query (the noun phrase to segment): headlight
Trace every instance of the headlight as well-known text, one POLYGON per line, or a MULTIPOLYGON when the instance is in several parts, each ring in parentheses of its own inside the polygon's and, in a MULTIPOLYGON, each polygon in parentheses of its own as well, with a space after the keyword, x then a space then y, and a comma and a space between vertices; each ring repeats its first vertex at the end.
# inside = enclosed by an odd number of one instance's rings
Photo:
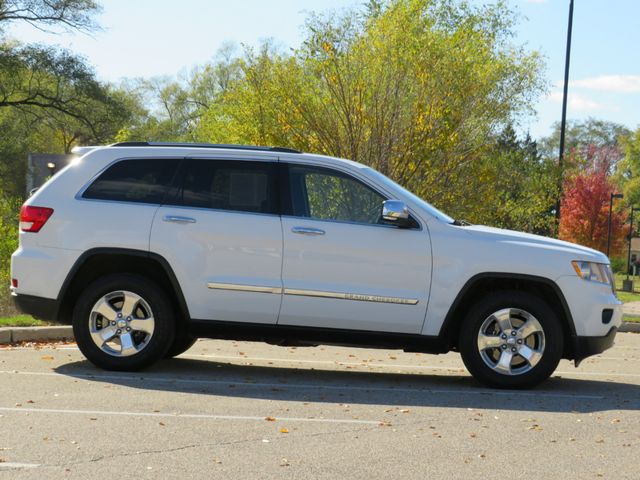
POLYGON ((592 262, 580 261, 571 261, 572 265, 578 276, 584 279, 584 280, 597 282, 609 285, 614 289, 612 272, 609 265, 592 262))

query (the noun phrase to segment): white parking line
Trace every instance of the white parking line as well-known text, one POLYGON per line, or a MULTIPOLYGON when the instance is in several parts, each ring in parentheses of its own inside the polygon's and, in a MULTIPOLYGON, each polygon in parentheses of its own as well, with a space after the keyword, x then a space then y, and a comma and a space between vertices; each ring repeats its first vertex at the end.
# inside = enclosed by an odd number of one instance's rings
POLYGON ((174 377, 146 376, 121 374, 117 375, 103 374, 78 374, 68 375, 50 372, 0 371, 0 374, 7 374, 45 376, 73 379, 79 378, 98 381, 102 380, 109 381, 135 380, 137 382, 159 382, 163 383, 226 386, 232 385, 240 387, 280 389, 302 389, 306 390, 315 389, 323 390, 348 391, 407 393, 458 395, 473 395, 519 397, 587 399, 596 400, 606 398, 600 395, 574 394, 569 394, 534 391, 514 391, 481 389, 477 388, 469 389, 440 389, 422 388, 388 387, 340 385, 285 383, 243 382, 193 379, 174 377))
MULTIPOLYGON (((94 415, 119 416, 152 417, 169 418, 208 419, 213 420, 237 420, 260 421, 264 422, 268 416, 253 416, 231 415, 170 413, 154 412, 140 412, 118 411, 90 410, 67 409, 31 408, 13 407, 0 407, 0 411, 7 412, 48 413, 57 414, 94 415)), ((297 417, 277 417, 276 420, 287 422, 336 423, 357 424, 376 425, 380 424, 380 420, 337 419, 333 418, 319 418, 311 417, 307 418, 297 417)))
POLYGON ((0 464, 0 471, 5 470, 15 469, 36 468, 42 465, 38 464, 21 463, 13 462, 3 462, 1 463, 0 464))

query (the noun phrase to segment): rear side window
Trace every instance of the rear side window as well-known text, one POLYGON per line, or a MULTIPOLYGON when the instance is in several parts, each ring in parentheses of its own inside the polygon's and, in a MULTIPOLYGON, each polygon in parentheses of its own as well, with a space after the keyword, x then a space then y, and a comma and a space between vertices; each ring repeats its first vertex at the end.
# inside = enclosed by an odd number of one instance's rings
POLYGON ((181 180, 176 193, 165 203, 191 207, 259 213, 274 214, 278 213, 278 197, 276 167, 276 163, 266 162, 191 159, 186 161, 179 176, 181 180))
POLYGON ((168 191, 180 160, 176 159, 133 159, 118 162, 107 169, 85 190, 82 198, 158 204, 162 203, 168 191))

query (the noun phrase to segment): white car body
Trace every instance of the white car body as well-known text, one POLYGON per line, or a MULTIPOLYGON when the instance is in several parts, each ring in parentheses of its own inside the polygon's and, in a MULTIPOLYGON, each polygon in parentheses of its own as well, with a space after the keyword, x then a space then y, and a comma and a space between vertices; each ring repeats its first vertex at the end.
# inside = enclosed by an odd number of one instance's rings
MULTIPOLYGON (((455 322, 454 311, 474 282, 491 277, 493 282, 534 281, 548 295, 552 290, 559 296, 550 303, 564 308, 565 328, 575 343, 584 337, 611 338, 603 348, 608 348, 622 319, 621 304, 608 284, 580 279, 571 261, 609 264, 607 257, 598 251, 559 240, 489 227, 460 225, 367 166, 346 160, 316 155, 278 151, 211 148, 192 146, 122 146, 93 148, 57 174, 26 201, 26 205, 53 207, 54 212, 39 233, 21 232, 19 249, 12 255, 12 292, 22 310, 54 321, 69 323, 69 305, 65 305, 65 290, 88 253, 115 250, 148 253, 163 259, 163 265, 171 270, 181 290, 189 319, 201 325, 208 322, 388 333, 435 338, 443 335, 445 322, 455 322), (151 158, 194 158, 282 163, 321 166, 350 175, 387 198, 404 201, 419 228, 402 229, 389 225, 367 225, 278 214, 261 214, 190 207, 87 199, 82 197, 83 190, 107 168, 121 159, 151 158), (312 229, 323 234, 296 234, 294 229, 312 229), (603 310, 613 310, 607 323, 603 323, 603 310)), ((565 351, 564 357, 579 360, 588 354, 597 353, 598 348, 582 351, 565 351)), ((446 351, 451 345, 426 350, 446 351)))

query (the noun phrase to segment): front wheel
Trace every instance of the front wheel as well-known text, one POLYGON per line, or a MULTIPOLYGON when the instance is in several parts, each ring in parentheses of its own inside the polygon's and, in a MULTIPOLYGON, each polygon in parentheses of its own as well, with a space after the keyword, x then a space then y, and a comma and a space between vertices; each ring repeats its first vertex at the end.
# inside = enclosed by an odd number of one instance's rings
POLYGON ((98 279, 88 286, 79 297, 73 312, 73 329, 75 338, 79 348, 86 358, 98 367, 109 370, 134 371, 146 367, 163 358, 173 342, 175 331, 174 312, 163 290, 147 278, 132 274, 115 274, 98 279))
POLYGON ((501 388, 528 388, 536 385, 548 378, 556 368, 562 355, 563 347, 563 330, 557 315, 543 300, 527 292, 513 291, 504 291, 488 295, 471 307, 463 322, 459 337, 459 347, 465 366, 478 381, 492 387, 501 388))

